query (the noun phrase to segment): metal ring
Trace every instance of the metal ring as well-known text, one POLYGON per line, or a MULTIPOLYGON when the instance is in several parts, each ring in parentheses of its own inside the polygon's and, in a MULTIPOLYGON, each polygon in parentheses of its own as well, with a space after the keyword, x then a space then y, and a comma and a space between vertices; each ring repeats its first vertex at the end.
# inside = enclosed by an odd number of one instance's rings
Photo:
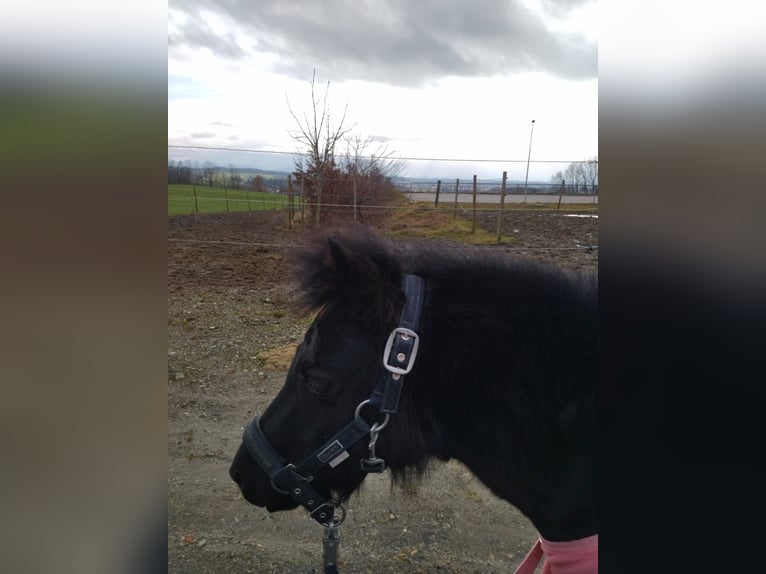
MULTIPOLYGON (((375 432, 379 432, 384 429, 387 425, 389 421, 390 417, 390 413, 385 413, 385 417, 382 423, 376 422, 371 425, 371 433, 375 432)), ((361 402, 357 407, 355 411, 355 418, 360 416, 361 410, 367 405, 371 403, 370 398, 361 402)))
POLYGON ((357 407, 355 413, 355 418, 359 416, 361 411, 363 407, 370 403, 370 399, 369 399, 362 401, 357 407))
POLYGON ((371 436, 374 432, 376 434, 383 430, 387 425, 389 421, 390 417, 390 413, 386 413, 384 420, 382 424, 377 422, 373 424, 370 430, 371 436))

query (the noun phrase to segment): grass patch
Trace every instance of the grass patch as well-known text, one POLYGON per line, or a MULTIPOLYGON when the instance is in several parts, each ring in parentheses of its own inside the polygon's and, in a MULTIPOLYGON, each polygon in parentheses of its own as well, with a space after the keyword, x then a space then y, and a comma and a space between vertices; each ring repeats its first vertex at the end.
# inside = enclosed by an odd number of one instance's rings
POLYGON ((497 234, 488 232, 477 223, 475 233, 470 215, 470 204, 468 204, 468 218, 464 215, 466 211, 465 204, 459 205, 457 218, 454 214, 454 206, 434 208, 431 204, 404 201, 390 216, 383 227, 383 232, 390 237, 397 238, 449 239, 477 245, 498 244, 512 244, 516 239, 503 236, 498 243, 497 234))
MULTIPOLYGON (((273 210, 286 209, 288 205, 288 199, 286 195, 212 187, 197 185, 172 184, 168 186, 168 215, 180 215, 200 213, 216 213, 273 210)), ((300 207, 299 197, 295 197, 296 210, 300 207)))

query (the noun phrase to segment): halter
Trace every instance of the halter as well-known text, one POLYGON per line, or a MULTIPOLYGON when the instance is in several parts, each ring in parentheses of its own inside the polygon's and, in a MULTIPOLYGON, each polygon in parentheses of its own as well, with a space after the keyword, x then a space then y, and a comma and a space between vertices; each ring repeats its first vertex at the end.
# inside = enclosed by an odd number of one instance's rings
POLYGON ((326 573, 336 572, 338 536, 337 527, 345 519, 345 511, 337 500, 324 498, 311 485, 314 475, 326 466, 333 468, 350 456, 348 450, 361 439, 369 435, 368 456, 360 459, 360 468, 365 473, 379 473, 385 471, 386 462, 377 456, 375 449, 379 433, 387 426, 391 414, 397 413, 405 376, 413 369, 419 346, 418 327, 425 297, 425 281, 417 275, 406 275, 403 280, 405 303, 400 316, 399 324, 389 335, 383 353, 384 374, 370 397, 357 406, 353 420, 298 465, 287 462, 270 445, 261 428, 258 417, 254 418, 244 431, 243 441, 248 451, 270 478, 272 489, 290 496, 307 510, 312 518, 325 528, 323 539, 326 573), (360 415, 366 405, 376 410, 384 417, 382 422, 376 422, 371 425, 360 415), (335 516, 336 507, 342 509, 340 518, 335 516))

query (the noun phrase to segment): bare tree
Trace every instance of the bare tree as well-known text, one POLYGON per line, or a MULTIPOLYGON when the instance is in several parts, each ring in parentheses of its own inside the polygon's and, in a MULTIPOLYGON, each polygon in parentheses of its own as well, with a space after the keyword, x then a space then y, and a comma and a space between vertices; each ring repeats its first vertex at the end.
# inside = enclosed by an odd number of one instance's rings
POLYGON ((229 176, 227 179, 227 186, 233 189, 239 189, 241 186, 241 177, 237 171, 233 164, 229 164, 229 176))
POLYGON ((300 117, 296 114, 287 98, 288 109, 296 125, 296 129, 289 132, 291 138, 302 147, 305 159, 301 158, 296 164, 296 175, 304 180, 304 191, 314 204, 316 225, 320 226, 322 197, 325 186, 331 184, 336 171, 335 158, 336 145, 350 132, 351 128, 345 126, 347 103, 337 125, 333 124, 328 98, 330 82, 328 80, 321 102, 316 92, 316 70, 312 72, 311 89, 311 110, 300 117))
POLYGON ((251 181, 250 185, 250 189, 257 192, 265 192, 265 182, 263 176, 257 174, 251 181))
POLYGON ((598 186, 598 157, 595 156, 584 161, 574 162, 568 165, 565 170, 556 172, 551 178, 551 182, 563 185, 565 192, 575 194, 596 193, 598 186))
POLYGON ((403 169, 403 162, 392 157, 393 152, 389 151, 387 145, 381 143, 373 152, 367 153, 374 141, 372 137, 363 138, 359 135, 346 137, 346 151, 343 160, 343 170, 351 177, 354 221, 357 221, 358 209, 361 201, 378 198, 385 187, 390 187, 391 178, 396 177, 403 169))
POLYGON ((578 194, 578 168, 579 164, 575 163, 571 163, 567 167, 565 171, 565 180, 569 183, 570 187, 570 192, 574 194, 578 194))
POLYGON ((583 168, 585 175, 586 182, 590 187, 590 193, 596 196, 598 187, 598 155, 588 159, 588 161, 583 164, 583 168))
POLYGON ((213 187, 215 182, 216 166, 211 161, 206 161, 203 165, 203 177, 205 181, 207 186, 213 187))

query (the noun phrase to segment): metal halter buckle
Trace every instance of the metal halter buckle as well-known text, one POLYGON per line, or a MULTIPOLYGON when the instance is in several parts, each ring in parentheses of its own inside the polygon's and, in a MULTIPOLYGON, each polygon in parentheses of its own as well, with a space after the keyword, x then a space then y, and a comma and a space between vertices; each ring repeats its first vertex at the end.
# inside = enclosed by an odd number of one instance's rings
POLYGON ((418 334, 410 329, 402 327, 397 327, 389 335, 383 354, 383 364, 385 369, 395 374, 404 375, 408 374, 411 370, 414 364, 417 354, 419 343, 419 338, 418 334), (390 364, 389 361, 397 334, 401 336, 403 340, 413 339, 413 345, 408 357, 404 357, 401 359, 407 359, 407 364, 403 367, 398 367, 390 364))

